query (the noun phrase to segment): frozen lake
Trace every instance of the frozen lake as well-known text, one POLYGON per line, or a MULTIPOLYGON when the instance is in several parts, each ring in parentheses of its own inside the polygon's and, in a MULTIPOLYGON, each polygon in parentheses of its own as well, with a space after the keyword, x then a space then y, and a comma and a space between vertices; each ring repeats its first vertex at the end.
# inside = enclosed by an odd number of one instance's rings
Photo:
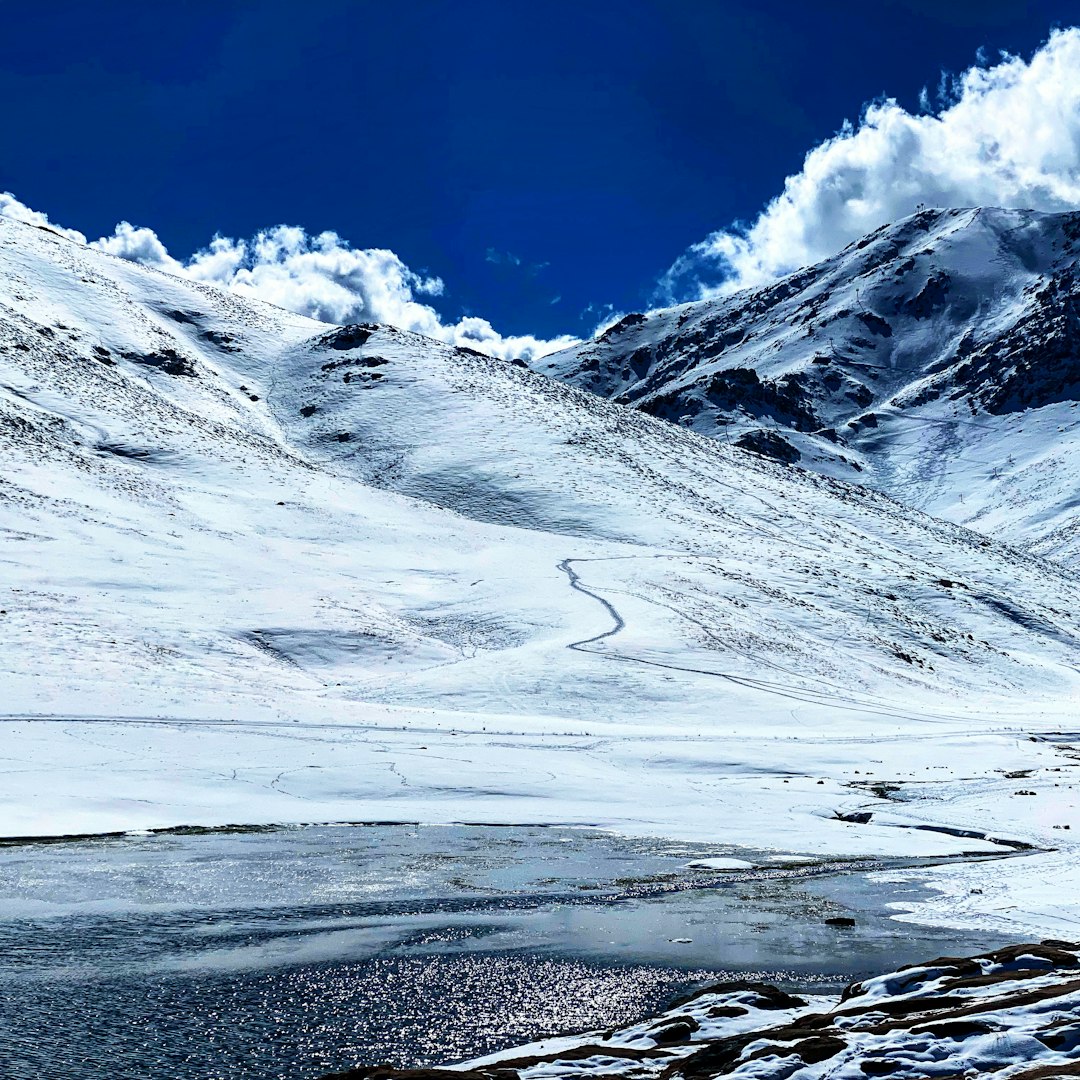
POLYGON ((626 1023, 654 1011, 688 985, 732 974, 824 990, 879 970, 946 952, 964 952, 1003 944, 999 939, 901 924, 887 919, 883 904, 909 894, 866 883, 865 871, 897 863, 786 864, 764 854, 555 828, 423 827, 405 824, 172 833, 0 847, 0 1074, 18 1080, 47 1075, 62 1080, 141 1080, 152 1073, 176 1080, 297 1080, 364 1063, 429 1064, 460 1060, 549 1034, 626 1023), (707 857, 746 859, 754 869, 725 872, 688 866, 707 857), (826 924, 835 917, 855 918, 854 928, 826 924))

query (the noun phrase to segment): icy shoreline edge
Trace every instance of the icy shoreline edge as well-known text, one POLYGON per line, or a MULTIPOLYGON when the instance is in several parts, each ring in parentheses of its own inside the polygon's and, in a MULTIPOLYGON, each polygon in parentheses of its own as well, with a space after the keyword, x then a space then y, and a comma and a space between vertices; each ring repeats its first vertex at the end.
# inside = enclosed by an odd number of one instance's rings
POLYGON ((402 1069, 376 1066, 323 1075, 319 1080, 535 1080, 577 1076, 706 1080, 730 1077, 753 1077, 757 1080, 799 1080, 885 1076, 906 1080, 992 1076, 1005 1080, 1043 1080, 1080 1075, 1080 944, 1050 938, 1039 943, 1015 945, 971 957, 943 957, 851 984, 839 996, 793 995, 772 986, 751 982, 730 982, 702 988, 678 1000, 662 1014, 622 1029, 545 1040, 446 1068, 402 1069))

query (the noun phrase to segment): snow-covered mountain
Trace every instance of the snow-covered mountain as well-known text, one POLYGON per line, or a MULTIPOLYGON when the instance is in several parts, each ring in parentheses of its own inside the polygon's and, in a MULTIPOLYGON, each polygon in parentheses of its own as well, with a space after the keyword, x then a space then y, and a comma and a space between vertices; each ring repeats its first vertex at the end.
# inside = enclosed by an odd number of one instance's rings
POLYGON ((1080 465, 1080 214, 1046 214, 1012 209, 925 210, 863 238, 829 259, 766 287, 623 319, 595 340, 543 359, 536 367, 566 381, 725 441, 884 491, 909 505, 1060 558, 1080 557, 1076 480, 1080 465))
POLYGON ((230 822, 361 820, 589 822, 641 832, 808 853, 1002 851, 998 842, 1042 844, 1075 813, 1060 751, 1037 734, 1067 725, 1077 705, 1080 586, 1069 568, 902 506, 881 494, 777 463, 517 366, 381 326, 332 327, 114 258, 45 230, 3 219, 0 225, 0 671, 3 748, 0 835, 39 834, 230 822), (1017 770, 1043 799, 1013 799, 1017 770))

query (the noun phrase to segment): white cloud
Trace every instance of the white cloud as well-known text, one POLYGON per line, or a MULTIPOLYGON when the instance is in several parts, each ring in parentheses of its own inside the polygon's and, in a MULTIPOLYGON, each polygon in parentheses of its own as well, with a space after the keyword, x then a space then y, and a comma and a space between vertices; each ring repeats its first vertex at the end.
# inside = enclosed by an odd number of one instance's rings
POLYGON ((155 267, 166 272, 181 275, 185 273, 184 266, 170 256, 165 246, 151 229, 144 227, 137 228, 125 221, 117 225, 113 236, 99 239, 90 245, 117 256, 136 262, 155 267))
MULTIPOLYGON (((414 273, 392 250, 353 248, 333 231, 311 236, 301 228, 283 225, 263 230, 249 241, 216 236, 207 247, 184 261, 174 258, 153 230, 121 221, 112 234, 89 244, 113 255, 178 275, 217 285, 332 324, 363 321, 384 323, 501 357, 531 359, 577 342, 571 335, 547 340, 528 335, 510 336, 499 334, 487 320, 473 316, 446 323, 424 298, 441 296, 445 290, 441 278, 414 273)), ((52 225, 46 215, 30 208, 8 193, 0 193, 0 215, 36 225, 45 225, 79 243, 87 244, 84 234, 52 225)))
POLYGON ((32 225, 50 228, 55 232, 79 243, 86 244, 86 238, 82 233, 55 225, 50 222, 47 215, 41 212, 33 210, 21 202, 8 192, 0 192, 0 217, 6 217, 32 225))
POLYGON ((943 84, 938 111, 916 116, 889 99, 868 106, 858 126, 849 126, 807 154, 801 173, 787 178, 783 189, 750 226, 719 230, 686 252, 659 282, 666 301, 712 295, 764 282, 826 257, 876 227, 909 215, 921 203, 930 206, 1002 206, 1054 211, 1080 208, 1080 28, 1055 31, 1029 61, 1005 54, 994 66, 977 65, 943 84))
POLYGON ((445 288, 441 278, 414 273, 392 250, 353 248, 333 231, 311 236, 301 228, 283 225, 261 231, 250 242, 217 236, 208 247, 181 263, 171 257, 152 229, 136 228, 125 222, 117 226, 114 236, 95 241, 94 246, 129 259, 227 288, 331 324, 361 321, 380 322, 503 357, 531 359, 575 342, 568 336, 546 341, 530 336, 503 336, 486 320, 469 316, 452 323, 445 323, 434 308, 419 298, 441 296, 445 288))

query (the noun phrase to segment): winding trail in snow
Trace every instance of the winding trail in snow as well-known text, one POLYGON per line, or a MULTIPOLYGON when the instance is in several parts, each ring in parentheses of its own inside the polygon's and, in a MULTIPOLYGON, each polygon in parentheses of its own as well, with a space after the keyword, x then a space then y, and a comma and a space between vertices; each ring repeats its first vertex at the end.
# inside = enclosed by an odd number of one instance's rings
POLYGON ((613 604, 601 595, 585 587, 581 582, 580 576, 572 567, 571 563, 602 560, 576 559, 567 557, 558 563, 558 569, 566 574, 571 588, 588 596, 603 606, 614 622, 614 626, 609 630, 595 636, 568 644, 567 648, 575 651, 592 652, 586 647, 618 634, 626 625, 625 620, 613 604))
MULTIPOLYGON (((570 643, 565 647, 580 652, 591 653, 604 659, 653 666, 690 673, 718 677, 737 685, 767 693, 815 704, 827 703, 836 708, 892 717, 919 720, 929 723, 943 723, 956 718, 906 714, 887 709, 878 703, 865 705, 851 698, 808 690, 801 693, 795 688, 734 675, 729 673, 669 664, 617 653, 597 653, 588 647, 618 634, 627 625, 625 619, 609 600, 585 586, 572 564, 576 562, 609 561, 604 559, 576 559, 568 557, 557 564, 559 570, 566 574, 571 588, 588 596, 602 605, 614 622, 612 628, 590 638, 570 643)), ((874 821, 878 827, 909 829, 978 840, 1009 850, 1010 854, 997 857, 1018 857, 1049 853, 1055 850, 1018 840, 994 836, 982 830, 924 821, 874 821)), ((689 620, 712 636, 707 627, 695 619, 689 620)), ((879 808, 877 804, 873 804, 873 817, 879 808)), ((647 558, 663 558, 672 556, 656 555, 647 558)), ((992 857, 981 853, 980 858, 992 857)))
MULTIPOLYGON (((570 587, 601 604, 614 623, 611 629, 589 638, 569 643, 566 648, 610 660, 718 678, 742 687, 808 704, 826 705, 836 709, 930 724, 962 724, 964 734, 969 731, 970 718, 944 713, 918 713, 898 711, 872 699, 864 701, 843 692, 826 682, 821 682, 822 689, 818 690, 710 669, 692 667, 613 652, 599 652, 588 647, 620 633, 627 625, 626 619, 607 598, 584 585, 581 577, 572 567, 572 563, 618 561, 640 558, 712 558, 707 556, 659 554, 608 558, 565 558, 556 565, 567 576, 570 587)), ((634 593, 638 600, 666 609, 696 625, 711 638, 716 639, 707 626, 683 612, 634 593)), ((772 667, 784 674, 795 674, 762 658, 747 654, 745 658, 757 664, 772 667)), ((1020 733, 1030 734, 1026 728, 1017 728, 1020 733)))

